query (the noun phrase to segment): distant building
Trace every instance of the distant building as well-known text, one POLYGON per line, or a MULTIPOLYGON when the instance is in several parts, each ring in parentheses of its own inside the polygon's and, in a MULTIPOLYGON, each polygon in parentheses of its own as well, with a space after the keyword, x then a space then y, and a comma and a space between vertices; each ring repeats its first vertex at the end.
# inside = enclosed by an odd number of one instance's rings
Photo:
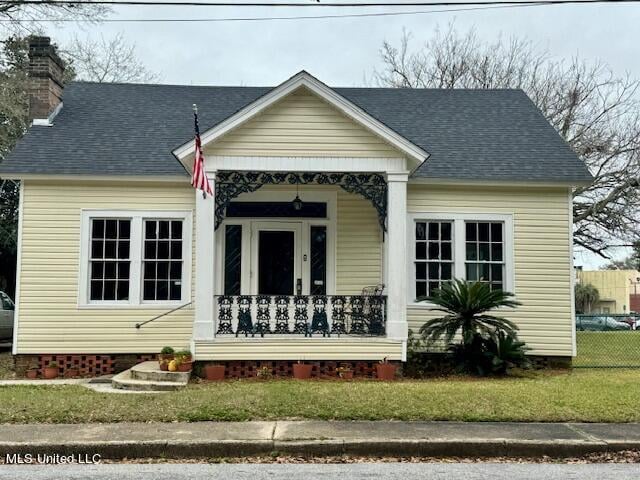
POLYGON ((592 311, 587 313, 602 313, 621 314, 633 312, 640 312, 640 271, 634 270, 606 270, 588 271, 577 269, 577 282, 584 284, 593 284, 598 290, 600 295, 600 299, 598 303, 592 307, 592 311))

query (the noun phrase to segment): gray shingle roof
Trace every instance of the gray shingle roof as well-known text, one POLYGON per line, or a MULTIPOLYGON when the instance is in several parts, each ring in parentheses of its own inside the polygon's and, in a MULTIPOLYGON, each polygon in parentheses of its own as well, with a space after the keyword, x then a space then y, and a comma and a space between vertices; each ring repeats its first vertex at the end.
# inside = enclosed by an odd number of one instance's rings
MULTIPOLYGON (((64 95, 64 106, 51 127, 32 127, 0 167, 0 174, 6 177, 22 173, 84 175, 179 175, 186 173, 171 151, 192 138, 193 132, 191 105, 197 102, 202 132, 215 125, 271 89, 260 87, 213 87, 119 84, 99 84, 79 82, 67 85, 64 95)), ((508 181, 578 182, 589 181, 591 177, 583 163, 548 123, 528 97, 521 90, 449 90, 427 89, 336 88, 336 91, 431 155, 414 175, 421 177, 508 181)))

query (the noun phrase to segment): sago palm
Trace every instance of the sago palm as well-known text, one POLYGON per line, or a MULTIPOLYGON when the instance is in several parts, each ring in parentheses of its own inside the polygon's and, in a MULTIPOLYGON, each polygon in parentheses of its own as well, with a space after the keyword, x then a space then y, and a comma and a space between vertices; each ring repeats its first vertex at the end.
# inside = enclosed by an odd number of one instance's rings
POLYGON ((503 332, 508 335, 515 336, 518 328, 515 324, 504 318, 486 313, 501 307, 508 307, 513 308, 521 304, 513 299, 513 294, 500 290, 491 290, 488 284, 480 282, 468 282, 457 279, 444 285, 431 296, 422 298, 437 306, 431 310, 444 312, 445 315, 428 321, 421 327, 420 332, 428 342, 436 342, 442 338, 446 344, 450 344, 455 335, 460 331, 462 338, 462 343, 466 345, 471 344, 477 335, 484 337, 494 337, 498 332, 503 332))

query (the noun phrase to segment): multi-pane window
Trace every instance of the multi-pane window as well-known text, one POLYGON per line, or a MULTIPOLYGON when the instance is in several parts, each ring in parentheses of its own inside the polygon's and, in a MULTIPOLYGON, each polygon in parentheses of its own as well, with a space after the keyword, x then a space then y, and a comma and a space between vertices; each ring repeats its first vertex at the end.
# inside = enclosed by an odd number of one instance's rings
POLYGON ((415 223, 415 294, 417 298, 433 295, 435 291, 441 287, 444 282, 450 281, 453 277, 453 222, 447 221, 424 221, 415 223))
POLYGON ((465 265, 466 279, 470 281, 479 281, 488 283, 493 290, 504 289, 505 266, 504 253, 504 222, 487 222, 465 221, 465 265))
POLYGON ((131 261, 130 257, 131 245, 131 219, 93 219, 91 223, 90 244, 90 276, 89 297, 91 301, 125 301, 129 299, 130 271, 131 261))
POLYGON ((143 301, 155 301, 180 300, 182 295, 183 243, 183 220, 157 220, 144 220, 143 276, 143 301))

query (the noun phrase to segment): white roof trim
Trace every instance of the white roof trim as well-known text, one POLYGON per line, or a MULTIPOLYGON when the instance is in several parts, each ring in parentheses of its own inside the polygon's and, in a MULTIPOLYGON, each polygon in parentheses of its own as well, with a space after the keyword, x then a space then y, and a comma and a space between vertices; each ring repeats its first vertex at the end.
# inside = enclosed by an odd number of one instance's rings
POLYGON ((499 179, 495 180, 482 180, 466 179, 446 178, 424 177, 410 177, 408 182, 413 184, 436 185, 467 186, 492 186, 515 187, 569 187, 585 185, 590 185, 592 182, 587 182, 574 180, 548 181, 499 179))
MULTIPOLYGON (((203 146, 213 141, 252 118, 274 103, 300 87, 306 87, 349 117, 386 141, 404 153, 418 165, 429 157, 429 153, 420 148, 385 125, 317 79, 304 70, 297 74, 212 128, 204 132, 201 136, 203 146)), ((171 152, 181 161, 194 153, 196 143, 192 140, 175 149, 171 152)))

